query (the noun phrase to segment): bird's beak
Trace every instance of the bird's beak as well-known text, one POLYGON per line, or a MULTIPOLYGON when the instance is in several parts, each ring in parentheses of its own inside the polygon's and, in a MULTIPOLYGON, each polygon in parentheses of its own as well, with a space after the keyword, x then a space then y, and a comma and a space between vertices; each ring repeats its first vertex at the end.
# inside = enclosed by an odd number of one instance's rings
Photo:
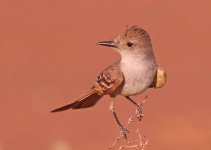
POLYGON ((99 45, 111 47, 117 48, 117 47, 114 41, 100 41, 102 42, 98 42, 97 45, 99 45))

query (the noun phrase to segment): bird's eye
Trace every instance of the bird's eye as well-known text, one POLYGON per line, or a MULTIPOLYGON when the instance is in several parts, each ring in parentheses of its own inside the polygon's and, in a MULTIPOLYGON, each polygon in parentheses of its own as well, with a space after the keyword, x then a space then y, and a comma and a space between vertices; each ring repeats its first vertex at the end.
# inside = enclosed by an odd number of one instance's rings
POLYGON ((128 47, 132 47, 134 44, 130 42, 128 42, 127 45, 128 47))

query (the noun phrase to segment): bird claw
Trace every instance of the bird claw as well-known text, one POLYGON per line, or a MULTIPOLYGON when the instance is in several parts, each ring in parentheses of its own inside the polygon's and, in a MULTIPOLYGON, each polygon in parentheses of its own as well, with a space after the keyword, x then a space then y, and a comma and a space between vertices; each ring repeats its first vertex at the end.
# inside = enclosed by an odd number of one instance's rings
POLYGON ((129 131, 125 128, 123 126, 119 126, 120 130, 120 136, 126 139, 127 139, 127 133, 129 133, 129 131))
POLYGON ((139 121, 141 121, 143 117, 143 114, 140 106, 138 105, 136 109, 136 116, 139 121))

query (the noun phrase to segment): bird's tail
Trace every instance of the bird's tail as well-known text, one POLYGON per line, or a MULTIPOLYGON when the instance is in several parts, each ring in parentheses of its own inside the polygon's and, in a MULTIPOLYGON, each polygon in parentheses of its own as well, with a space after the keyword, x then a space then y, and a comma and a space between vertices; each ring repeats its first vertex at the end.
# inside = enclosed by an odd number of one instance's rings
POLYGON ((103 95, 99 95, 98 92, 97 93, 94 89, 90 89, 90 90, 85 93, 85 94, 81 96, 76 100, 66 105, 53 110, 50 112, 58 112, 70 109, 81 109, 91 107, 95 105, 103 95))

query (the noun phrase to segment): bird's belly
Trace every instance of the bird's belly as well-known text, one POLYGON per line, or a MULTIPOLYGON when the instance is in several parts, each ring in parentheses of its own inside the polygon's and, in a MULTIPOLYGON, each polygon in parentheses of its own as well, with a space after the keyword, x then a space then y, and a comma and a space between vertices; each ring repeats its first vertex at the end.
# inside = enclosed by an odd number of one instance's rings
POLYGON ((154 69, 144 69, 142 70, 136 70, 124 73, 125 80, 125 84, 124 85, 121 92, 122 95, 129 96, 136 95, 145 91, 151 84, 154 78, 155 73, 154 69))
POLYGON ((135 80, 133 81, 129 82, 131 83, 126 83, 123 88, 121 94, 127 96, 137 95, 137 94, 141 93, 146 90, 149 86, 147 83, 144 83, 140 80, 135 80))

